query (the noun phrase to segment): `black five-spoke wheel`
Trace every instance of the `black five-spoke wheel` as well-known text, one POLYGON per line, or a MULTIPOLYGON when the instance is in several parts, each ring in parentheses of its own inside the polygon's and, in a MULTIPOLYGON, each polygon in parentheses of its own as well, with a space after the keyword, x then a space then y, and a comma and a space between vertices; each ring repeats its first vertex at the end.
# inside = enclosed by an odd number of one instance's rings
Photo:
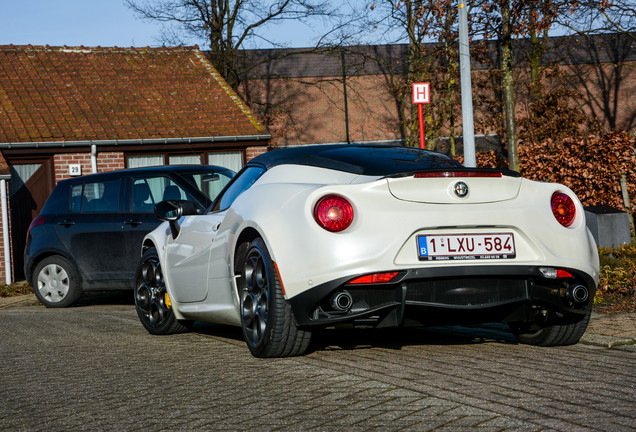
POLYGON ((137 271, 136 280, 136 287, 134 296, 136 309, 141 322, 148 331, 152 334, 171 334, 186 331, 189 323, 177 320, 171 307, 170 301, 167 293, 160 262, 155 249, 151 248, 144 253, 137 271))
POLYGON ((267 328, 269 300, 269 279, 265 262, 261 250, 258 248, 254 247, 250 249, 246 258, 243 270, 243 278, 245 285, 242 291, 241 302, 241 307, 242 319, 246 341, 251 347, 257 347, 261 345, 267 328))
POLYGON ((304 354, 309 344, 312 333, 296 328, 291 308, 285 300, 276 268, 262 239, 256 238, 249 245, 242 263, 241 276, 239 281, 241 321, 244 337, 248 347, 253 355, 257 357, 282 357, 304 354))

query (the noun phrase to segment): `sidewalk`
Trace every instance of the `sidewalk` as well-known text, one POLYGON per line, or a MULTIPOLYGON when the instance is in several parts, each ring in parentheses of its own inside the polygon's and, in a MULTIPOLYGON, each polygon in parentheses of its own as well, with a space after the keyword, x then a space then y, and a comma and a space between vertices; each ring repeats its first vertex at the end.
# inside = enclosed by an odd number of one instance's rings
POLYGON ((0 297, 0 309, 5 309, 13 307, 24 306, 30 306, 41 305, 34 294, 28 294, 26 295, 17 296, 11 297, 0 297))
MULTIPOLYGON (((593 313, 586 332, 581 339, 580 343, 608 348, 618 348, 636 352, 636 312, 624 313, 608 315, 593 313)), ((14 307, 35 306, 41 306, 34 294, 29 294, 20 296, 0 298, 0 310, 14 307)))
POLYGON ((607 315, 593 313, 586 332, 581 339, 581 343, 610 348, 620 347, 627 350, 636 352, 636 312, 607 315))

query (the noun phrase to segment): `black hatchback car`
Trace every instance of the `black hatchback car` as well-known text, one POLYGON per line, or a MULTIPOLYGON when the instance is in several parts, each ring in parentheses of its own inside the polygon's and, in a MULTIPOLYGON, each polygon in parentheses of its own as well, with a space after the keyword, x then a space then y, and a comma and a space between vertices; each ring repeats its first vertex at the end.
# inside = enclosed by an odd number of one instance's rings
POLYGON ((154 214, 154 204, 167 199, 188 200, 202 213, 209 207, 216 196, 235 174, 229 169, 217 166, 183 165, 129 169, 89 175, 60 181, 48 199, 41 212, 30 225, 24 254, 25 274, 38 299, 47 307, 65 307, 74 304, 84 291, 95 290, 126 289, 132 288, 142 240, 146 234, 162 223, 154 214))

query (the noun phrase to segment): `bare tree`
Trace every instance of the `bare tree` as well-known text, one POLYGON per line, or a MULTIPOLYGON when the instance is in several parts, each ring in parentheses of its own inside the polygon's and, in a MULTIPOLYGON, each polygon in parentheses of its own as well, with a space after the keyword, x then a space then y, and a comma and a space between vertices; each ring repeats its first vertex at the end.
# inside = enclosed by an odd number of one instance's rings
POLYGON ((366 19, 359 21, 364 33, 376 35, 376 40, 388 43, 394 43, 398 41, 408 41, 407 67, 405 71, 402 63, 387 65, 388 77, 387 82, 389 90, 394 95, 403 137, 408 145, 418 144, 419 127, 416 107, 411 103, 410 96, 411 86, 414 82, 427 81, 431 83, 431 91, 436 99, 436 103, 424 105, 425 127, 428 148, 436 148, 443 133, 449 133, 451 137, 451 153, 455 153, 454 129, 457 114, 454 109, 457 97, 458 67, 458 51, 456 26, 457 18, 456 9, 451 6, 451 0, 388 0, 374 1, 364 2, 365 10, 357 12, 366 19))
POLYGON ((167 27, 162 37, 164 43, 171 45, 182 45, 184 40, 205 41, 213 64, 231 86, 236 89, 245 73, 245 64, 239 57, 239 51, 247 41, 259 39, 266 40, 262 30, 264 26, 294 20, 302 21, 314 17, 326 17, 336 13, 330 8, 328 0, 272 0, 268 1, 252 0, 125 0, 126 5, 142 18, 166 23, 167 27))

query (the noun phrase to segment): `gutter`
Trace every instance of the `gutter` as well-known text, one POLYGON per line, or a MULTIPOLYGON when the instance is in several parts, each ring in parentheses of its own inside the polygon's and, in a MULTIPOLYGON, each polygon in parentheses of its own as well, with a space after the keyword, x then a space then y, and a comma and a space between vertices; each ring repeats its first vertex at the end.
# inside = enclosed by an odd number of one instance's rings
POLYGON ((0 149, 15 149, 38 148, 60 148, 90 146, 120 146, 143 145, 170 144, 212 143, 221 142, 269 141, 272 137, 269 133, 263 135, 233 136, 203 137, 173 138, 132 139, 112 140, 65 141, 16 142, 0 143, 0 149))
POLYGON ((8 223, 8 211, 7 188, 7 181, 12 177, 9 175, 0 175, 0 202, 2 218, 2 240, 4 256, 5 284, 10 284, 12 280, 11 254, 10 249, 10 239, 8 223))

